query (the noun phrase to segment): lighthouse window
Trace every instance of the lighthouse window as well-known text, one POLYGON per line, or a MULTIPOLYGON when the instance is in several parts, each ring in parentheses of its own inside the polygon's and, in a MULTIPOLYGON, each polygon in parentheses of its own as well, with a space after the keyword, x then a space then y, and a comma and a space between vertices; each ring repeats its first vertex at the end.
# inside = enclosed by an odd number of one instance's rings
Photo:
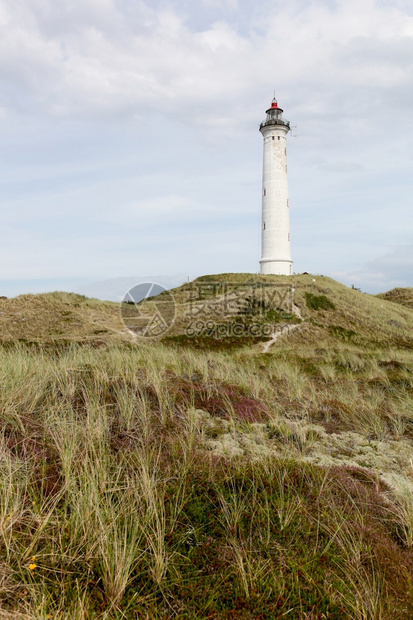
POLYGON ((278 136, 278 140, 280 140, 280 136, 278 136))
POLYGON ((272 138, 273 142, 275 139, 275 137, 273 135, 272 138))
POLYGON ((263 196, 266 196, 266 188, 264 188, 263 191, 263 196))
POLYGON ((265 222, 263 222, 263 230, 265 230, 265 222))

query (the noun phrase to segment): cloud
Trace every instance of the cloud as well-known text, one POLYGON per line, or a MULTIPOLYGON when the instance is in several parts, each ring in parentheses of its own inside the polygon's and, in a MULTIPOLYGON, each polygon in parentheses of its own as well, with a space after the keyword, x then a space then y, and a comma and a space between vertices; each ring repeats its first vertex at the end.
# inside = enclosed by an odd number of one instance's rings
POLYGON ((320 168, 329 171, 341 173, 351 173, 358 172, 363 170, 363 166, 359 163, 352 161, 335 160, 337 161, 331 162, 323 161, 325 162, 320 162, 320 168))
MULTIPOLYGON (((399 277, 400 264, 391 260, 368 264, 384 244, 410 243, 412 233, 409 222, 412 153, 413 97, 413 14, 405 1, 345 0, 281 1, 208 0, 198 3, 188 1, 74 0, 59 3, 51 0, 0 0, 0 123, 3 138, 0 145, 3 237, 0 264, 4 274, 37 276, 83 274, 85 266, 94 278, 136 272, 129 267, 132 261, 165 271, 161 256, 177 274, 193 255, 198 270, 256 270, 258 258, 261 160, 262 154, 258 125, 274 89, 287 118, 298 125, 298 140, 289 142, 289 168, 293 227, 292 240, 298 270, 325 271, 326 263, 336 274, 384 283, 399 277), (134 248, 147 233, 148 241, 137 252, 134 248)), ((402 280, 409 281, 406 267, 402 280)))
POLYGON ((236 0, 202 0, 202 3, 205 7, 210 8, 218 9, 222 7, 223 7, 227 10, 231 11, 235 11, 239 6, 238 1, 236 0))
MULTIPOLYGON (((307 5, 297 2, 270 7, 263 3, 261 15, 257 9, 249 31, 239 34, 236 24, 229 18, 206 22, 201 29, 191 30, 186 14, 170 8, 153 9, 146 3, 116 3, 111 0, 73 0, 69 3, 57 3, 50 0, 18 0, 12 4, 3 1, 0 5, 0 74, 7 87, 5 98, 11 108, 26 112, 28 99, 34 107, 55 115, 132 114, 148 108, 169 118, 178 115, 188 123, 215 119, 218 107, 234 98, 247 95, 248 106, 255 98, 248 93, 268 87, 268 83, 278 84, 290 91, 299 84, 306 99, 296 107, 305 106, 307 113, 325 114, 333 101, 341 100, 340 110, 355 97, 354 89, 400 87, 408 78, 412 61, 413 19, 399 7, 379 6, 372 0, 343 0, 334 5, 318 2, 307 5)), ((231 124, 231 109, 224 118, 231 124)), ((348 115, 355 113, 353 108, 345 110, 348 115)), ((363 99, 357 105, 369 105, 363 99)))
POLYGON ((395 247, 389 252, 377 257, 369 262, 361 269, 350 272, 335 272, 335 277, 349 284, 350 283, 359 286, 361 285, 366 292, 373 293, 385 292, 397 287, 411 287, 413 283, 412 281, 413 269, 413 244, 408 244, 395 247))

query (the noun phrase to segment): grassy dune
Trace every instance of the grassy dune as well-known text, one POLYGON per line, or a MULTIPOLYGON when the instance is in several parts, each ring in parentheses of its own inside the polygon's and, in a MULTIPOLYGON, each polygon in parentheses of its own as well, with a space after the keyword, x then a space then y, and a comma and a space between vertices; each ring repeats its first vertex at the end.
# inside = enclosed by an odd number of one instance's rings
POLYGON ((386 300, 401 304, 410 308, 413 308, 413 288, 396 288, 385 293, 377 295, 378 297, 386 300))
MULTIPOLYGON (((0 618, 20 619, 159 618, 205 619, 308 618, 403 619, 413 617, 413 311, 407 304, 362 294, 324 277, 294 276, 294 313, 283 307, 233 308, 225 322, 271 321, 275 327, 298 326, 284 333, 264 352, 264 338, 218 338, 207 334, 187 336, 188 284, 174 292, 179 311, 174 327, 162 341, 137 338, 122 323, 117 305, 60 293, 0 300, 0 436, 1 440, 0 515, 0 618)), ((201 282, 243 282, 247 276, 233 274, 205 277, 201 282)), ((220 286, 200 294, 219 300, 220 286)))

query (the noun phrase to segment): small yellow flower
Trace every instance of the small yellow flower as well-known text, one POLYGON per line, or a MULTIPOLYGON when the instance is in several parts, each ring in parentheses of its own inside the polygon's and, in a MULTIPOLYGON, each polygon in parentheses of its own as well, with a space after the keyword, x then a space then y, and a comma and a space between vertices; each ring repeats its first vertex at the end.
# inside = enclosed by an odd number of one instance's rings
POLYGON ((36 559, 36 556, 32 556, 31 560, 32 560, 33 563, 36 559))
POLYGON ((34 563, 33 563, 29 565, 29 569, 32 571, 38 566, 34 563))

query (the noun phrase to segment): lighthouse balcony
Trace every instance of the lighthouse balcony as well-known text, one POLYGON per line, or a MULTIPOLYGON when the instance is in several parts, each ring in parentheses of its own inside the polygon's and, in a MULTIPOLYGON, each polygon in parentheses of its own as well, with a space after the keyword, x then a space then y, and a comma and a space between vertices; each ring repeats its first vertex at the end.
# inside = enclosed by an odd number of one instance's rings
POLYGON ((265 121, 260 124, 260 129, 267 126, 275 125, 279 125, 286 126, 290 129, 290 122, 286 120, 278 118, 273 118, 265 121))

